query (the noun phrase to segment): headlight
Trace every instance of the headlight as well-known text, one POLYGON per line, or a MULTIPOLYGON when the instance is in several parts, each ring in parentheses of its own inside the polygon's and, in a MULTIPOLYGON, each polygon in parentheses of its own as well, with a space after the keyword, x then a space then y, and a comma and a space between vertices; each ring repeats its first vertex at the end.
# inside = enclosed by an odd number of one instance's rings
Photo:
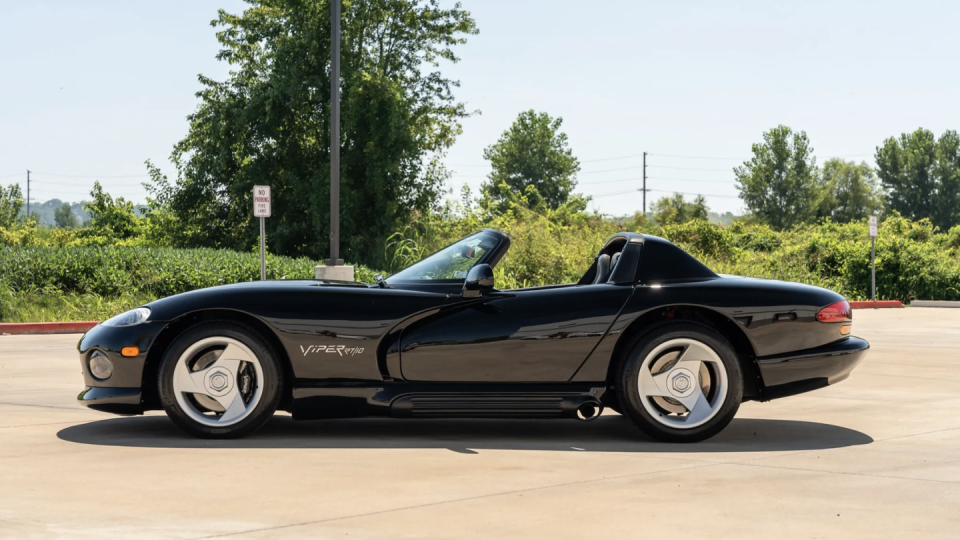
POLYGON ((137 325, 147 321, 151 312, 149 308, 141 307, 123 313, 107 320, 101 323, 103 326, 114 327, 124 327, 137 325))
POLYGON ((92 353, 89 359, 88 363, 91 374, 97 379, 102 381, 110 378, 113 373, 113 364, 104 352, 97 350, 92 353))

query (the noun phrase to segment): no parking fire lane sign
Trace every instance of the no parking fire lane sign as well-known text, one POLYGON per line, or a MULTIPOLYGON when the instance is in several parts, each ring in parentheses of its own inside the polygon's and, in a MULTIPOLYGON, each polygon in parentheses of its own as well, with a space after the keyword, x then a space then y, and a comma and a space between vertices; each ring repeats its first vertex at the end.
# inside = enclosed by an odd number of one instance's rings
POLYGON ((254 196, 254 217, 271 217, 271 190, 270 186, 254 186, 253 194, 254 196))

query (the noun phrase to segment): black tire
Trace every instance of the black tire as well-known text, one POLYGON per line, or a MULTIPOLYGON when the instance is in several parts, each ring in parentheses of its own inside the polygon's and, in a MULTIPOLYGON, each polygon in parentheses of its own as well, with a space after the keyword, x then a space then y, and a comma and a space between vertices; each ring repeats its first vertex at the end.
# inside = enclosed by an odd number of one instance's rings
POLYGON ((722 431, 733 419, 742 400, 743 388, 742 370, 737 355, 724 337, 709 327, 698 323, 685 321, 665 323, 640 336, 628 350, 623 360, 618 382, 618 399, 624 413, 646 434, 661 441, 685 443, 705 440, 722 431), (667 425, 651 415, 641 400, 650 398, 641 397, 639 380, 640 370, 644 360, 660 345, 672 340, 685 338, 698 341, 712 349, 720 359, 727 376, 727 387, 723 400, 714 416, 699 426, 687 428, 678 428, 667 425))
POLYGON ((251 434, 269 421, 278 407, 284 386, 283 371, 276 353, 258 331, 244 324, 231 321, 211 321, 189 328, 173 341, 164 356, 158 374, 158 386, 160 401, 169 418, 180 428, 189 434, 201 438, 217 439, 238 438, 251 434), (194 344, 203 339, 213 337, 232 338, 249 348, 259 362, 263 375, 263 381, 257 381, 263 391, 258 404, 239 422, 225 426, 215 427, 202 424, 192 418, 185 412, 176 398, 173 381, 176 366, 181 356, 194 344))

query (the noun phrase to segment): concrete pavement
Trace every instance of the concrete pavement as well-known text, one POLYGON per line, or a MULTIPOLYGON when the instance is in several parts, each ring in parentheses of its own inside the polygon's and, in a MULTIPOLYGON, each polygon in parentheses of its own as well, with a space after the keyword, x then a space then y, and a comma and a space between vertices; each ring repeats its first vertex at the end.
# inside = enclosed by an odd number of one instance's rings
POLYGON ((162 415, 120 418, 80 408, 73 400, 82 387, 75 345, 79 336, 0 336, 0 538, 386 538, 787 538, 958 538, 960 517, 960 309, 856 310, 854 332, 873 344, 868 357, 848 381, 826 389, 773 402, 745 404, 727 431, 705 443, 681 446, 656 443, 644 438, 628 421, 611 412, 594 422, 344 420, 294 423, 282 415, 253 437, 237 441, 201 441, 184 436, 162 415))

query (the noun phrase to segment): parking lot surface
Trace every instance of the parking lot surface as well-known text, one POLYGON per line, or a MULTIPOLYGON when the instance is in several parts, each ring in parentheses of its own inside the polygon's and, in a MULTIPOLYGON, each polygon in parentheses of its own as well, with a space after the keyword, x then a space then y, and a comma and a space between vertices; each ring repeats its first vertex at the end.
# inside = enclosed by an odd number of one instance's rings
POLYGON ((680 446, 653 442, 614 412, 593 421, 448 421, 368 419, 296 423, 281 415, 252 437, 234 441, 201 441, 183 435, 161 414, 123 418, 84 409, 74 402, 82 386, 75 346, 79 336, 0 336, 0 538, 386 538, 580 538, 958 538, 960 521, 960 309, 912 308, 855 311, 854 333, 871 341, 871 352, 849 380, 832 387, 770 403, 747 403, 724 433, 704 443, 680 446))

